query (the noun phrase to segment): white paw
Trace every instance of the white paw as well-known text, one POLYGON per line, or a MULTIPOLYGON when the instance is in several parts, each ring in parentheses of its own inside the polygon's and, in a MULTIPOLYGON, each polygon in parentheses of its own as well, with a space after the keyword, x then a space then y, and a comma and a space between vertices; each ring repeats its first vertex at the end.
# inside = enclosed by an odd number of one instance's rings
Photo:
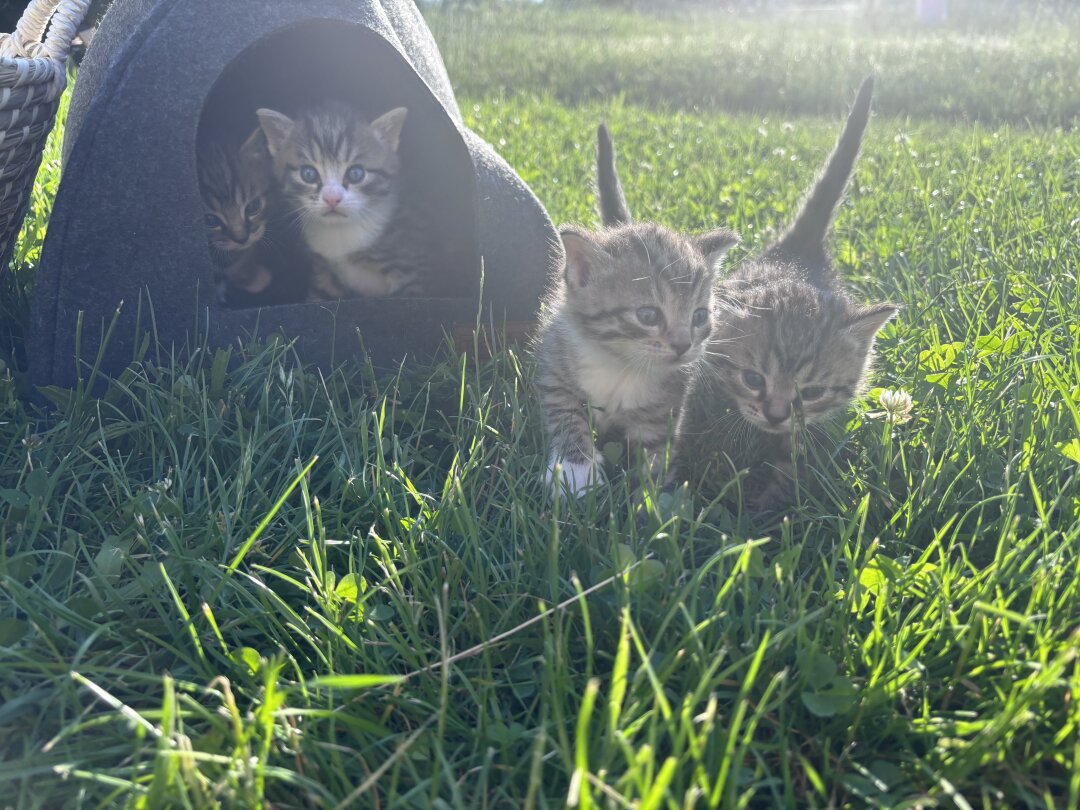
POLYGON ((578 462, 552 457, 549 461, 545 476, 545 481, 550 489, 555 487, 557 479, 561 482, 561 490, 573 497, 579 497, 591 487, 603 484, 605 480, 602 467, 603 460, 599 453, 590 461, 578 462))

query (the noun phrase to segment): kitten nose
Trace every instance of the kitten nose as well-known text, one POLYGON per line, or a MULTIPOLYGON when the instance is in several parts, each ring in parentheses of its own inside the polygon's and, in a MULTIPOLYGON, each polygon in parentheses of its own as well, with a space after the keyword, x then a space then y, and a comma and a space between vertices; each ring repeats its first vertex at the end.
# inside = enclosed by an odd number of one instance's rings
POLYGON ((670 345, 677 358, 681 357, 687 352, 691 346, 690 341, 671 341, 670 345))
POLYGON ((668 343, 674 353, 676 358, 681 358, 688 350, 692 344, 691 336, 689 328, 672 327, 667 333, 667 337, 668 343))
POLYGON ((321 198, 329 208, 334 209, 341 203, 344 198, 344 190, 341 186, 328 184, 322 189, 321 198))
POLYGON ((763 408, 763 414, 770 425, 777 425, 781 423, 789 417, 791 412, 791 407, 790 403, 784 403, 780 406, 780 410, 774 410, 772 403, 766 402, 763 408))
POLYGON ((237 244, 244 244, 247 242, 249 235, 249 231, 241 228, 230 228, 229 233, 230 239, 237 244))

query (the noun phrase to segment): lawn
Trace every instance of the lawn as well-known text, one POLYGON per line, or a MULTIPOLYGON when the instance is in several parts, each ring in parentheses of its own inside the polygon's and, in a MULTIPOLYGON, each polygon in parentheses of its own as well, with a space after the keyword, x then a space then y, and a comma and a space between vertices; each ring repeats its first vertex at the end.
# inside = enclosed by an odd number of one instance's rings
POLYGON ((850 413, 842 449, 785 522, 761 527, 690 492, 647 498, 648 520, 623 480, 576 503, 552 505, 540 488, 545 456, 527 354, 511 347, 484 362, 456 353, 386 378, 357 360, 325 373, 299 366, 282 342, 185 357, 153 352, 95 399, 80 389, 42 409, 27 400, 22 342, 36 259, 59 166, 53 143, 14 264, 0 283, 0 805, 15 807, 643 807, 1076 807, 1080 801, 1080 175, 1077 56, 1064 45, 1070 31, 1047 21, 1013 30, 955 29, 930 36, 906 58, 901 34, 795 26, 783 37, 767 21, 538 11, 432 16, 469 124, 503 153, 559 221, 592 222, 594 125, 604 118, 616 137, 626 193, 635 212, 690 231, 729 224, 745 236, 735 261, 783 226, 830 148, 860 75, 876 64, 881 101, 832 241, 840 268, 859 298, 902 302, 902 315, 882 333, 873 386, 911 391, 915 417, 904 425, 882 423, 872 391, 850 413), (680 59, 739 60, 722 43, 735 26, 743 53, 764 52, 751 95, 680 59), (585 87, 586 50, 564 40, 602 31, 604 80, 585 87), (1002 52, 1013 59, 1009 84, 967 74, 1002 52))

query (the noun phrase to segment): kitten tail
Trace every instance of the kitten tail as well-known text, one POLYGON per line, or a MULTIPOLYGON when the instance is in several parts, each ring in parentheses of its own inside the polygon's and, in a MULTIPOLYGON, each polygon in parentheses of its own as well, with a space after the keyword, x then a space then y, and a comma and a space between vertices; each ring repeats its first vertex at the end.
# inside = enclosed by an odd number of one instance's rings
POLYGON ((764 261, 793 262, 808 270, 812 280, 829 270, 829 262, 825 244, 825 238, 852 171, 869 117, 874 81, 872 76, 864 79, 840 137, 820 177, 806 198, 795 220, 786 232, 763 256, 764 261))
POLYGON ((598 200, 602 224, 607 227, 631 223, 632 219, 615 165, 614 147, 611 136, 605 124, 601 123, 598 127, 597 170, 598 200))

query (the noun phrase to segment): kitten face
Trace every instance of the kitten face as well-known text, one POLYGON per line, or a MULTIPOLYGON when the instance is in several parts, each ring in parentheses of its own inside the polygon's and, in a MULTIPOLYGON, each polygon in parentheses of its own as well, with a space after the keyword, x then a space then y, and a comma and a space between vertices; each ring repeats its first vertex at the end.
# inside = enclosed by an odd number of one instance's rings
POLYGON ((719 290, 717 326, 710 344, 710 373, 735 403, 745 421, 768 433, 787 434, 795 427, 819 424, 848 405, 862 389, 871 359, 874 335, 899 309, 891 304, 863 307, 851 303, 841 291, 815 287, 775 267, 761 268, 757 275, 752 271, 726 280, 719 290))
POLYGON ((299 218, 305 229, 351 229, 371 232, 375 238, 382 233, 390 219, 397 201, 400 163, 397 152, 401 131, 407 112, 404 108, 394 109, 369 124, 356 112, 343 104, 329 103, 304 113, 294 120, 278 112, 262 109, 257 113, 271 152, 287 205, 299 218))
POLYGON ((638 371, 667 370, 694 363, 702 357, 706 339, 712 330, 713 284, 721 256, 738 240, 730 231, 719 231, 699 237, 683 237, 654 224, 627 225, 596 234, 565 228, 562 236, 567 255, 564 312, 583 339, 638 371))
POLYGON ((229 253, 249 249, 264 237, 270 211, 269 198, 273 182, 273 165, 262 130, 258 129, 237 149, 232 149, 221 143, 213 143, 200 150, 198 157, 198 172, 201 194, 205 208, 205 218, 209 242, 213 249, 229 253))

